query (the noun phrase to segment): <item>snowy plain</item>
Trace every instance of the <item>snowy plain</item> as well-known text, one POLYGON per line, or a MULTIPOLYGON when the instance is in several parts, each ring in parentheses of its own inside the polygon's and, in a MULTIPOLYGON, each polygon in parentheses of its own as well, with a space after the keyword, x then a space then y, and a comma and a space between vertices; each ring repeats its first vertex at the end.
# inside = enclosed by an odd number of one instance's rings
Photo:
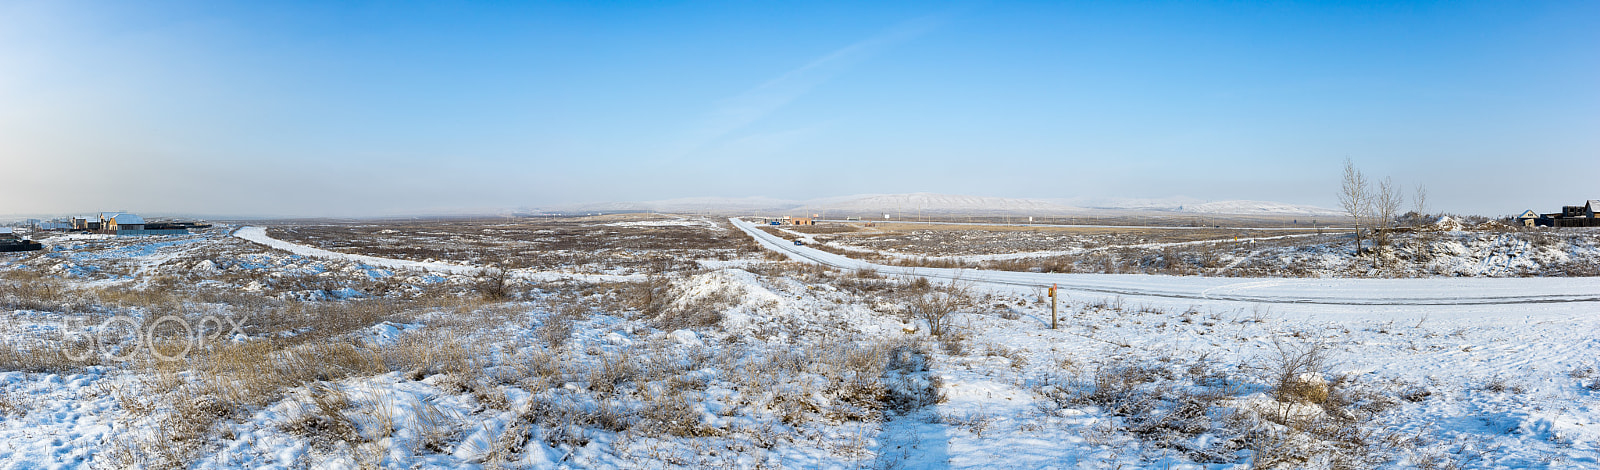
MULTIPOLYGON (((738 220, 728 220, 767 250, 833 271, 780 267, 761 259, 699 260, 707 269, 672 277, 665 310, 713 309, 718 321, 712 326, 677 328, 624 312, 595 311, 573 322, 561 358, 577 369, 602 369, 611 360, 646 349, 663 358, 764 358, 779 354, 811 354, 843 341, 914 340, 941 344, 896 380, 937 382, 939 401, 866 419, 813 418, 791 422, 771 418, 781 400, 756 397, 738 376, 704 361, 678 374, 705 387, 683 395, 706 435, 653 436, 597 425, 526 422, 530 407, 557 397, 595 413, 597 384, 569 371, 548 390, 520 381, 493 382, 503 406, 477 388, 456 385, 454 375, 396 371, 354 375, 289 388, 281 400, 232 412, 203 435, 206 441, 184 466, 192 468, 488 468, 1253 468, 1270 458, 1211 415, 1212 428, 1157 440, 1136 432, 1141 419, 1063 392, 1089 387, 1099 372, 1119 367, 1167 368, 1223 377, 1230 394, 1220 408, 1246 410, 1275 403, 1256 375, 1279 341, 1327 344, 1335 372, 1375 393, 1403 397, 1350 428, 1372 433, 1364 466, 1388 468, 1600 468, 1600 285, 1596 278, 1259 279, 999 272, 882 266, 795 245, 738 220), (928 336, 929 324, 902 315, 897 300, 850 287, 860 275, 899 290, 918 277, 965 287, 981 300, 952 318, 962 340, 953 347, 928 336), (295 429, 333 389, 347 398, 354 438, 333 443, 295 429), (1051 306, 1041 294, 1048 285, 1060 285, 1060 328, 1050 329, 1051 306)), ((336 252, 274 239, 257 228, 168 240, 68 236, 50 241, 53 257, 6 257, 0 272, 41 269, 78 286, 139 286, 155 275, 204 271, 207 282, 266 292, 300 277, 401 279, 416 285, 470 284, 478 266, 398 260, 336 252), (238 254, 205 254, 213 246, 230 246, 238 254), (234 281, 226 273, 268 272, 234 281)), ((122 396, 161 375, 107 364, 69 371, 0 371, 7 406, 0 410, 0 468, 115 467, 108 454, 128 441, 149 443, 171 404, 145 416, 129 408, 141 400, 122 396)), ((560 317, 555 306, 530 299, 505 303, 486 329, 460 331, 484 349, 481 373, 495 378, 553 349, 534 348, 560 317)), ((341 339, 386 348, 443 341, 436 328, 463 314, 435 311, 401 321, 379 321, 353 330, 341 339)), ((68 325, 72 312, 13 302, 4 324, 13 347, 68 325)), ((645 277, 519 272, 527 286, 645 282, 645 277)), ((778 379, 818 410, 850 410, 843 398, 778 379)), ((722 229, 721 221, 696 219, 611 226, 722 229)), ((1314 454, 1276 468, 1342 468, 1329 454, 1314 454)), ((281 297, 321 303, 353 302, 365 296, 307 296, 304 291, 281 291, 281 297)), ((618 406, 651 402, 654 384, 640 381, 618 406)))

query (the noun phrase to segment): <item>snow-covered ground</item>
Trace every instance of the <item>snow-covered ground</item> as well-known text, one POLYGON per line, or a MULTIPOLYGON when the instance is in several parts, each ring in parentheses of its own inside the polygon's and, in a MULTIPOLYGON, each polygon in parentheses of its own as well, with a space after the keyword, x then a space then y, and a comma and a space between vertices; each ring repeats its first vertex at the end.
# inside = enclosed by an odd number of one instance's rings
MULTIPOLYGON (((461 275, 477 275, 484 267, 457 263, 399 260, 365 255, 336 252, 268 237, 264 227, 246 226, 235 230, 233 236, 275 249, 313 258, 340 260, 388 269, 395 269, 461 275)), ((618 282, 641 279, 636 275, 612 275, 560 272, 544 272, 527 269, 511 270, 512 276, 529 281, 549 281, 581 278, 595 282, 618 282)), ((632 226, 668 226, 701 225, 702 223, 679 223, 675 221, 651 221, 647 222, 631 222, 632 226)))
POLYGON ((1364 240, 1362 254, 1356 254, 1350 229, 1290 229, 1301 233, 1284 234, 1273 229, 1217 229, 1206 227, 1122 227, 1080 227, 1064 230, 1019 225, 1015 226, 950 223, 939 223, 937 229, 862 229, 858 226, 821 227, 818 234, 796 234, 812 245, 900 265, 1067 272, 1185 274, 1224 277, 1483 277, 1594 276, 1600 273, 1600 232, 1585 230, 1517 230, 1492 222, 1469 228, 1448 217, 1434 223, 1397 232, 1379 257, 1371 240, 1364 240))
MULTIPOLYGON (((480 267, 464 263, 410 261, 334 252, 272 238, 257 229, 220 230, 184 238, 57 237, 49 252, 0 257, 0 469, 77 467, 300 468, 1116 468, 1203 469, 1288 468, 1600 468, 1600 281, 1590 278, 1261 279, 998 272, 881 266, 796 245, 740 222, 730 221, 766 249, 802 262, 776 262, 759 257, 688 260, 691 267, 644 276, 522 276, 512 298, 478 300, 480 267), (145 329, 160 314, 225 320, 197 328, 197 350, 180 361, 164 361, 151 355, 178 343, 144 344, 126 328, 106 327, 106 319, 128 317, 145 329), (49 352, 81 346, 85 332, 120 356, 75 362, 49 352), (1296 353, 1312 353, 1325 362, 1281 373, 1296 353), (1055 330, 1045 287, 1061 285, 1055 330), (939 305, 960 306, 945 317, 929 314, 939 305)), ((613 228, 726 230, 720 221, 655 219, 613 228)))
POLYGON ((1252 303, 1339 305, 1388 306, 1484 304, 1489 305, 1581 302, 1587 304, 1600 301, 1600 278, 1460 278, 1438 279, 1251 279, 1175 276, 1010 272, 881 265, 790 243, 758 229, 751 223, 732 218, 733 223, 759 241, 763 246, 801 261, 818 263, 849 270, 865 269, 888 275, 916 276, 1000 285, 1030 287, 1057 285, 1066 290, 1091 295, 1114 295, 1191 300, 1217 300, 1252 303))

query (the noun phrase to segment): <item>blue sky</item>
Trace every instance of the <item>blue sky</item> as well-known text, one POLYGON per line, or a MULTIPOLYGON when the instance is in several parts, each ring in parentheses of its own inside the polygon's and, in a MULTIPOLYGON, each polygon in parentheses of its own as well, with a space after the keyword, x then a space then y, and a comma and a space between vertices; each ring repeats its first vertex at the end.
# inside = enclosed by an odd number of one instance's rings
POLYGON ((381 215, 702 196, 804 198, 863 193, 930 192, 1036 198, 1092 197, 1254 199, 1333 207, 1342 160, 1349 157, 1369 175, 1428 187, 1436 210, 1504 215, 1600 197, 1600 184, 1577 178, 1600 170, 1600 2, 836 2, 753 3, 599 2, 547 3, 479 2, 2 2, 0 19, 0 183, 22 197, 0 198, 0 213, 47 213, 119 208, 156 212, 255 215, 381 215))

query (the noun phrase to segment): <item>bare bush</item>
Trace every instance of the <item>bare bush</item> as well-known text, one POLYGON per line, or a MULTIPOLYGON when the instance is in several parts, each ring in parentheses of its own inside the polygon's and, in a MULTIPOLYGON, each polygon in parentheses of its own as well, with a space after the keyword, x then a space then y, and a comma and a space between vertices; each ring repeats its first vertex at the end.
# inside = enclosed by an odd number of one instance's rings
POLYGON ((1271 386, 1271 393, 1276 400, 1287 405, 1300 404, 1319 404, 1325 402, 1329 395, 1329 386, 1327 380, 1332 365, 1328 357, 1329 347, 1327 343, 1319 341, 1298 345, 1289 344, 1275 335, 1272 340, 1274 348, 1270 355, 1260 359, 1259 369, 1263 372, 1265 381, 1271 386))
MULTIPOLYGON (((934 336, 943 336, 948 329, 954 313, 969 306, 972 300, 970 292, 956 281, 952 281, 948 285, 935 289, 929 289, 909 297, 906 301, 908 311, 910 316, 927 324, 930 334, 934 336)), ((926 278, 918 278, 919 282, 926 283, 926 278)))
POLYGON ((512 295, 516 281, 513 273, 514 263, 509 259, 502 259, 478 270, 476 277, 476 289, 486 300, 495 301, 509 299, 512 295))

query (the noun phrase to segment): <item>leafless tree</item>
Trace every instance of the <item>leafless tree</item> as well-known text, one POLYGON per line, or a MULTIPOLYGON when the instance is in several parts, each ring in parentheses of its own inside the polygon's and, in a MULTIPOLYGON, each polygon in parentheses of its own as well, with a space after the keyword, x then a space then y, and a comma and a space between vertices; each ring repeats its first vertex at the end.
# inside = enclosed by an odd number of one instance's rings
POLYGON ((1413 201, 1413 211, 1419 216, 1424 216, 1427 212, 1427 191, 1424 185, 1418 184, 1414 191, 1413 201))
POLYGON ((1379 190, 1372 202, 1376 213, 1375 241, 1378 251, 1374 264, 1381 264, 1383 250, 1387 249, 1392 243, 1391 233, 1396 224, 1401 206, 1404 204, 1403 188, 1399 185, 1393 183, 1390 177, 1385 177, 1379 184, 1379 190))
POLYGON ((1350 159, 1346 157, 1342 183, 1339 198, 1341 206, 1354 222, 1355 226, 1356 255, 1361 254, 1361 231, 1362 221, 1370 211, 1372 203, 1372 196, 1364 175, 1355 167, 1350 159))

